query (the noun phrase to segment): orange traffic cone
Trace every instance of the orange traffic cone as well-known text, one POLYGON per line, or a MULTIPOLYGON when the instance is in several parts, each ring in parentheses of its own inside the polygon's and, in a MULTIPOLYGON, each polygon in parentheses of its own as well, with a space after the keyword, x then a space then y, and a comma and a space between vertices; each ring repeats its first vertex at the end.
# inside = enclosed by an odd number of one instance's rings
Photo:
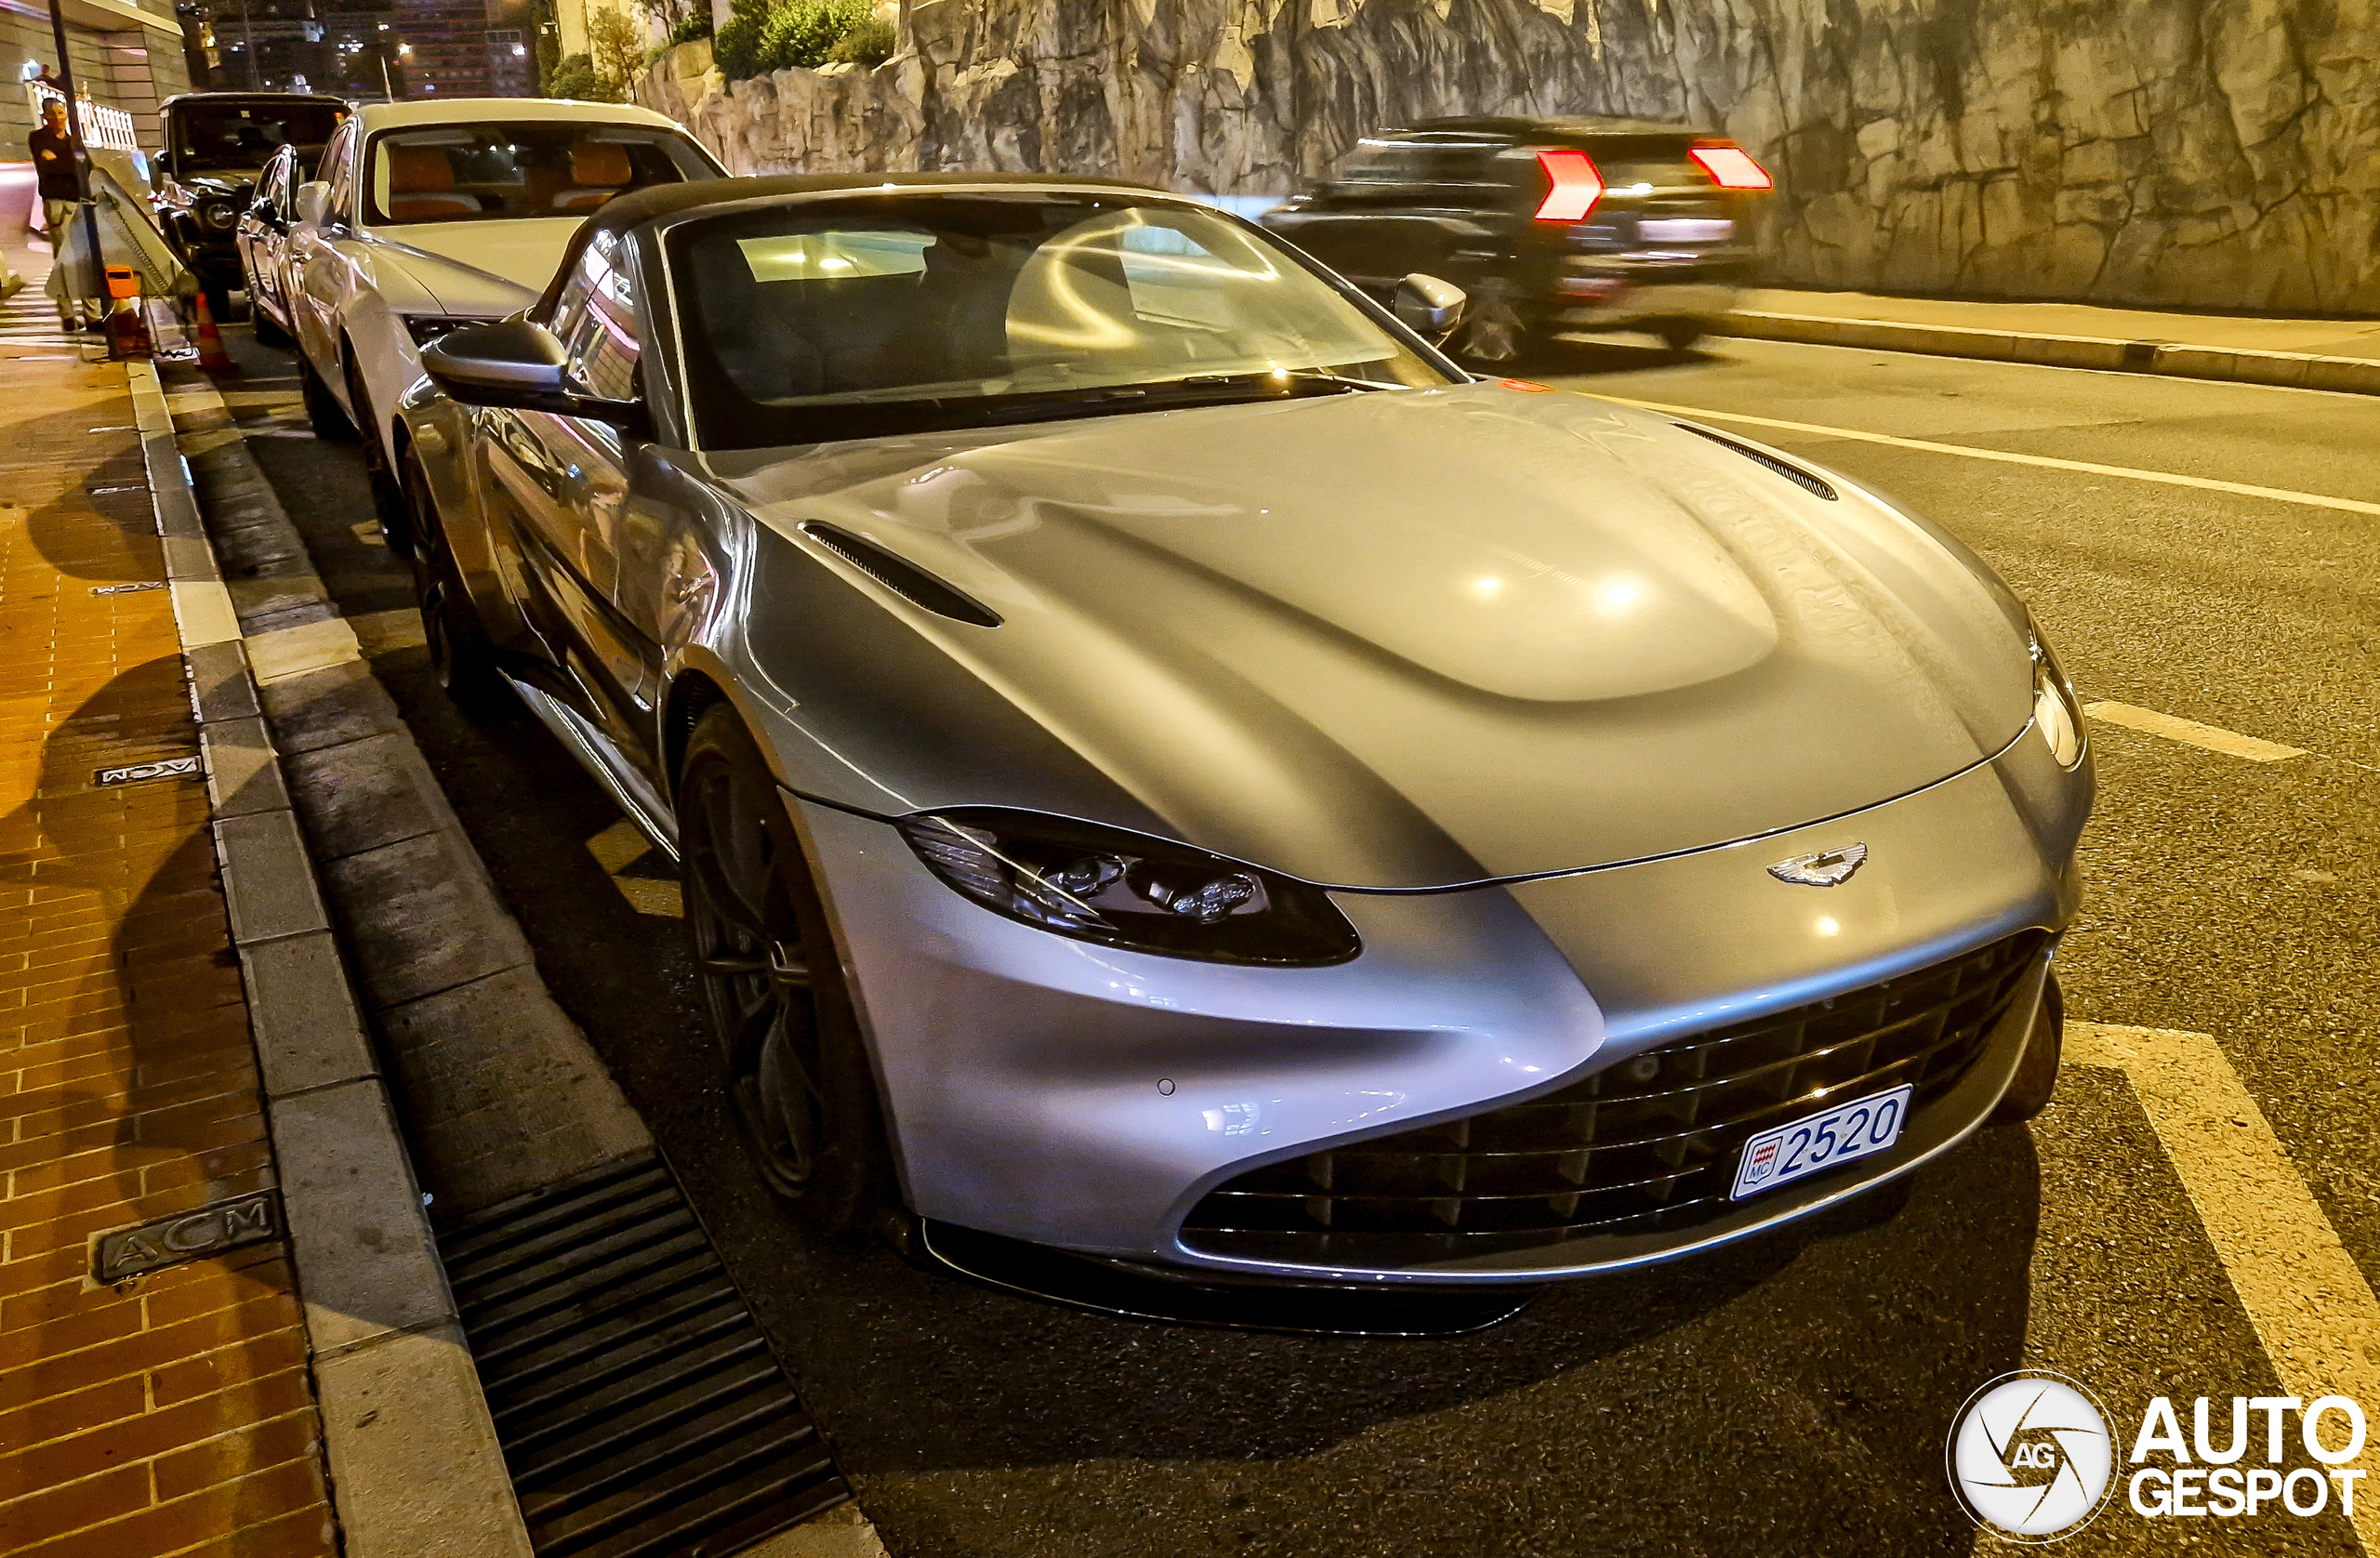
POLYGON ((239 371, 227 353, 206 301, 204 291, 195 296, 196 332, 199 350, 199 365, 210 377, 235 374, 239 371))

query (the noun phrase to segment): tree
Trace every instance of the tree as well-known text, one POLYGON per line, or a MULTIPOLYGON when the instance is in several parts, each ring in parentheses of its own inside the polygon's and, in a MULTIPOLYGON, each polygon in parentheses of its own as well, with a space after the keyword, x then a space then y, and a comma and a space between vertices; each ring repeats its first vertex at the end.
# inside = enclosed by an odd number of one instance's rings
POLYGON ((584 100, 611 100, 602 91, 588 56, 585 53, 575 53, 562 58, 546 80, 546 95, 550 98, 584 100))
POLYGON ((644 71, 642 40, 635 24, 621 13, 607 7, 590 7, 588 22, 590 61, 603 101, 627 101, 630 87, 644 71))

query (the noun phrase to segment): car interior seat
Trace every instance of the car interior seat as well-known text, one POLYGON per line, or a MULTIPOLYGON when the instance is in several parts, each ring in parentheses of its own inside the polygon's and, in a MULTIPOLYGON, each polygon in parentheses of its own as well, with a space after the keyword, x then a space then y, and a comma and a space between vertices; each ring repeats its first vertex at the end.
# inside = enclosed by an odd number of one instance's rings
POLYGON ((549 206, 557 210, 591 210, 600 206, 634 180, 635 173, 626 144, 583 138, 574 141, 570 150, 571 184, 553 194, 549 206))
POLYGON ((420 221, 482 210, 479 196, 456 190, 453 165, 446 151, 440 146, 390 146, 389 151, 390 187, 389 216, 392 222, 420 221))
MULTIPOLYGON (((694 284, 712 353, 742 396, 760 403, 998 376, 1006 371, 1005 279, 969 275, 971 262, 929 247, 923 271, 837 279, 757 281, 734 244, 718 244, 698 248, 694 284)), ((1012 273, 1013 257, 991 263, 1012 273)))

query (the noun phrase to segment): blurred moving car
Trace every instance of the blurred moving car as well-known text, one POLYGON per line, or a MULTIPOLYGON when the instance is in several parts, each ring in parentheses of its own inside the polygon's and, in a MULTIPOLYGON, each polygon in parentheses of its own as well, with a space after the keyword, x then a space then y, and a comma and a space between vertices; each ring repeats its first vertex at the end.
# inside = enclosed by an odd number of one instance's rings
POLYGON ((1675 350, 1688 347, 1731 309, 1752 272, 1757 204, 1772 184, 1767 173, 1734 143, 1672 125, 1612 119, 1439 119, 1365 138, 1330 182, 1261 217, 1263 224, 1378 296, 1409 271, 1428 271, 1466 289, 1472 299, 1465 333, 1452 344, 1457 354, 1489 363, 1514 359, 1531 339, 1560 333, 1626 329, 1651 332, 1675 350))
POLYGON ((1148 1278, 1132 1305, 1232 1278, 1366 1287, 1526 1285, 1674 1256, 1801 1216, 1932 1159, 1991 1117, 2038 1111, 2055 1081, 2060 1029, 2050 958, 2080 893, 2074 851, 2093 789, 2078 705, 2022 604, 1947 534, 1842 477, 1700 425, 1515 380, 1473 379, 1431 343, 1461 323, 1460 293, 1416 274, 1384 310, 1249 224, 1184 199, 1110 182, 1023 175, 865 174, 651 188, 607 204, 524 316, 443 335, 402 408, 401 471, 423 526, 416 578, 432 666, 461 702, 514 689, 685 872, 686 920, 717 1042, 683 1041, 736 1104, 761 1174, 814 1228, 869 1223, 876 1196, 911 1208, 914 1245, 976 1273, 1038 1250, 1077 1275, 1148 1278))
POLYGON ((272 155, 258 179, 253 198, 234 227, 234 239, 244 284, 250 299, 252 327, 258 341, 267 346, 288 346, 294 337, 294 324, 290 311, 289 234, 296 218, 296 191, 303 178, 299 149, 286 144, 272 155))
POLYGON ((309 416, 318 436, 352 438, 360 429, 380 519, 400 550, 411 545, 401 495, 390 478, 395 406, 419 374, 418 349, 449 328, 514 313, 537 297, 579 224, 611 199, 651 185, 725 177, 717 161, 676 123, 654 112, 634 106, 516 99, 443 99, 363 105, 326 147, 312 179, 298 187, 288 245, 290 316, 309 416))
POLYGON ((159 106, 165 145, 159 154, 158 205, 163 227, 184 263, 195 273, 215 318, 229 320, 231 292, 245 284, 243 257, 235 237, 239 222, 252 203, 261 174, 284 145, 295 145, 301 160, 311 161, 350 115, 350 106, 340 98, 300 94, 213 92, 177 95, 159 106))

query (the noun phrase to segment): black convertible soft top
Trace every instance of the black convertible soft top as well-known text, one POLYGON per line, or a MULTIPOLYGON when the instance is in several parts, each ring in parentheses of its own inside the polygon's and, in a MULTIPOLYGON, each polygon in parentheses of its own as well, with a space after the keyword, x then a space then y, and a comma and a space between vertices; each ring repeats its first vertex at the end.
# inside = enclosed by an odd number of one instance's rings
POLYGON ((563 279, 575 270, 584 246, 601 232, 625 232, 654 219, 704 207, 832 191, 892 191, 930 189, 940 186, 1025 185, 1162 192, 1128 180, 1073 175, 987 172, 919 172, 899 173, 800 174, 688 180, 650 186, 616 197, 600 207, 574 235, 535 311, 549 318, 563 279))

